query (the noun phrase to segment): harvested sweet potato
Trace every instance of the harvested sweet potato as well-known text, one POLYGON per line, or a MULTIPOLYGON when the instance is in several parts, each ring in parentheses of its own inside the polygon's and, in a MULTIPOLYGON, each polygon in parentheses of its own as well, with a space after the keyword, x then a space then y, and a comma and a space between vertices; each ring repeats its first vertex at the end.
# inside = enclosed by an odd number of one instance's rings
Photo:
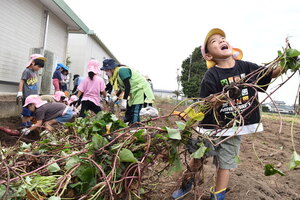
POLYGON ((6 133, 10 135, 20 135, 20 132, 18 130, 14 130, 7 127, 0 126, 0 130, 1 130, 6 133))

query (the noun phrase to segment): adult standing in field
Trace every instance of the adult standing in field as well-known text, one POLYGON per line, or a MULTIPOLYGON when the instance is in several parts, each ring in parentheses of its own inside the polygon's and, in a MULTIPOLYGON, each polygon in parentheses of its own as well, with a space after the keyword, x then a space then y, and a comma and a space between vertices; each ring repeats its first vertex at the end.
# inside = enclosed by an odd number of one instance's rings
POLYGON ((105 99, 106 93, 105 88, 106 88, 104 80, 99 76, 100 72, 99 66, 99 62, 97 60, 93 59, 91 60, 90 60, 87 67, 88 75, 80 84, 78 87, 78 91, 77 95, 78 99, 83 94, 82 98, 81 103, 82 104, 80 112, 79 117, 85 117, 85 112, 89 110, 93 111, 96 114, 101 111, 100 103, 101 97, 101 93, 105 99))
POLYGON ((119 99, 120 103, 119 103, 121 110, 126 110, 125 115, 124 121, 132 124, 140 121, 140 111, 146 99, 150 101, 154 101, 154 95, 150 86, 145 77, 136 70, 132 68, 125 65, 117 64, 114 59, 105 59, 103 62, 103 66, 100 70, 104 70, 109 78, 109 87, 113 87, 113 91, 117 91, 117 97, 124 91, 123 99, 119 99))

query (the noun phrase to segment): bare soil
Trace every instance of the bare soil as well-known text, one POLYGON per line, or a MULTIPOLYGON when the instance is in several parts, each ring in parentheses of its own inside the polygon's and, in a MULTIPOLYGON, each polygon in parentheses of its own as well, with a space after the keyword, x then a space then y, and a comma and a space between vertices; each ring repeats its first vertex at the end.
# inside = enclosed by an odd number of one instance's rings
MULTIPOLYGON (((300 167, 293 170, 288 170, 288 164, 291 158, 294 148, 300 154, 300 118, 295 118, 292 129, 292 124, 293 118, 285 116, 281 119, 278 115, 272 115, 264 114, 262 119, 265 131, 260 133, 243 136, 240 155, 241 162, 236 170, 232 171, 229 184, 230 191, 226 194, 226 199, 235 200, 300 200, 300 167), (285 173, 285 176, 276 175, 268 176, 264 176, 264 165, 271 164, 285 173)), ((180 184, 181 173, 176 174, 164 174, 153 186, 155 189, 144 197, 150 199, 156 200, 160 199, 171 200, 171 194, 180 184)), ((210 158, 204 167, 204 183, 200 185, 196 185, 190 194, 185 197, 186 200, 192 200, 196 199, 209 200, 209 188, 214 185, 214 178, 215 168, 210 158)), ((21 120, 17 117, 11 118, 0 119, 0 126, 6 126, 15 129, 19 126, 21 120)), ((18 137, 14 136, 10 136, 0 131, 0 136, 1 146, 9 146, 14 145, 18 137)), ((155 106, 159 109, 161 115, 169 114, 175 106, 168 103, 162 103, 155 106)), ((38 134, 25 139, 29 139, 38 140, 38 134)))

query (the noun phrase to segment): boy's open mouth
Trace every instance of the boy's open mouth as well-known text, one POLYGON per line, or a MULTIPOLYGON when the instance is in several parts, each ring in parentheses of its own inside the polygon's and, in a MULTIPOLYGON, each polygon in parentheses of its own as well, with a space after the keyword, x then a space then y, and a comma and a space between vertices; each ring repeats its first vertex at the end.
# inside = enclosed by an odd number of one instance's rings
POLYGON ((228 46, 226 45, 222 45, 221 48, 221 50, 227 50, 228 48, 228 46))

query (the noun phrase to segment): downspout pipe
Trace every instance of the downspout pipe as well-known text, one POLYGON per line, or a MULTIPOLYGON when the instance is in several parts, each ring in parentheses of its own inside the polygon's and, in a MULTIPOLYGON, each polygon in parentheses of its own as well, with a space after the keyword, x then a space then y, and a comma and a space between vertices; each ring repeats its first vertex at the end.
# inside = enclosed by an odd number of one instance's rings
MULTIPOLYGON (((48 31, 49 23, 49 13, 46 9, 44 12, 45 19, 44 28, 44 33, 43 37, 42 46, 40 54, 43 54, 41 55, 45 56, 45 52, 47 44, 48 31)), ((41 93, 41 89, 43 76, 43 69, 41 69, 40 71, 39 69, 38 76, 38 91, 39 95, 41 93)))
POLYGON ((47 47, 47 38, 48 34, 49 20, 49 12, 45 10, 44 13, 45 11, 45 22, 44 31, 43 42, 42 51, 42 55, 44 55, 46 47, 47 47))

